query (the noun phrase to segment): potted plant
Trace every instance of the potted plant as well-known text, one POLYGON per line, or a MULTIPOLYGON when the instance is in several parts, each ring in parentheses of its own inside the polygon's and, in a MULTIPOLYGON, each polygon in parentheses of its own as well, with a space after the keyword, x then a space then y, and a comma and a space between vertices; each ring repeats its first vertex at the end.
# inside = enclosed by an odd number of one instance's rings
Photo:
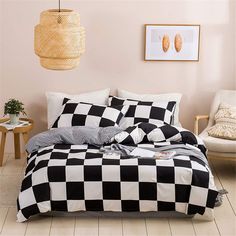
POLYGON ((19 122, 19 116, 21 112, 24 115, 26 115, 24 108, 24 104, 18 100, 14 99, 10 99, 6 104, 5 102, 4 111, 4 115, 9 114, 10 119, 10 123, 13 124, 18 124, 19 122))

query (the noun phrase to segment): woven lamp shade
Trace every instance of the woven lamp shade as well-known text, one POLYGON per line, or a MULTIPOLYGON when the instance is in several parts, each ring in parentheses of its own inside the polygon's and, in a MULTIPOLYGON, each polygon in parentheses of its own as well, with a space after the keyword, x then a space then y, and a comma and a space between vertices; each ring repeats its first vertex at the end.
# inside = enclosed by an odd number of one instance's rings
POLYGON ((53 10, 47 10, 42 12, 40 16, 40 23, 35 28, 35 43, 34 41, 35 52, 40 58, 40 64, 45 68, 55 70, 67 70, 72 69, 78 66, 80 61, 80 56, 84 53, 85 49, 85 28, 80 26, 80 18, 79 14, 71 10, 63 9, 60 11, 52 9, 53 10))

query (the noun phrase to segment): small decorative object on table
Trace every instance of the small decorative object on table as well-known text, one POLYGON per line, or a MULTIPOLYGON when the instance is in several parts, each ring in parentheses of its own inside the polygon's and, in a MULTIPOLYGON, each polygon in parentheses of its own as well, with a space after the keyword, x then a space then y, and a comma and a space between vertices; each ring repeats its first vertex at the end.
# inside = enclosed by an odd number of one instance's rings
POLYGON ((26 118, 20 118, 18 124, 12 124, 9 119, 10 118, 2 118, 4 119, 0 119, 0 132, 2 133, 0 147, 0 166, 2 166, 4 153, 6 138, 7 133, 9 132, 13 132, 14 136, 14 142, 15 154, 15 158, 17 159, 21 157, 20 142, 20 134, 22 134, 25 144, 27 143, 29 138, 28 136, 29 132, 33 129, 33 120, 26 118))
POLYGON ((5 115, 9 114, 10 120, 10 124, 13 125, 18 124, 19 122, 19 116, 21 112, 24 115, 26 115, 25 111, 23 106, 24 104, 18 100, 14 99, 10 99, 6 104, 5 102, 4 111, 4 115, 5 115))

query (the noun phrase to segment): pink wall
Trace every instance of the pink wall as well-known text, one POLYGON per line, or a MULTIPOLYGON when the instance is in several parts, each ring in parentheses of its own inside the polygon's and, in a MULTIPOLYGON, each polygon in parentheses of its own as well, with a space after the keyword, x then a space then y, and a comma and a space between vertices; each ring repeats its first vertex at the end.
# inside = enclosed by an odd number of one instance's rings
POLYGON ((87 38, 86 43, 86 52, 81 59, 81 65, 75 70, 62 72, 45 70, 39 65, 39 61, 33 50, 33 33, 34 27, 39 21, 39 15, 42 10, 57 7, 57 0, 2 0, 0 5, 3 12, 0 19, 0 26, 3 32, 1 36, 1 54, 2 64, 0 82, 0 105, 12 96, 24 102, 28 115, 36 121, 35 133, 46 129, 46 106, 45 91, 62 91, 70 93, 76 93, 110 87, 114 93, 116 88, 123 88, 134 92, 149 93, 182 92, 183 96, 181 106, 180 119, 184 127, 192 129, 195 115, 208 113, 214 93, 220 89, 236 89, 235 55, 236 49, 235 24, 235 1, 222 0, 218 1, 207 0, 171 1, 136 1, 132 0, 128 1, 117 0, 103 1, 80 1, 62 1, 62 5, 66 8, 71 8, 80 12, 82 25, 86 27, 87 38), (200 62, 143 62, 144 38, 144 23, 187 24, 201 24, 200 62))

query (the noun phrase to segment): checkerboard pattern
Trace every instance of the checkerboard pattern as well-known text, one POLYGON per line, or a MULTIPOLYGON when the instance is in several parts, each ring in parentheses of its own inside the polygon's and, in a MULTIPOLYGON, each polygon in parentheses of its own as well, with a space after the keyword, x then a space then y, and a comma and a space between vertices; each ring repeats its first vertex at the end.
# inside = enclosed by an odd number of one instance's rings
POLYGON ((86 103, 81 102, 77 102, 74 100, 67 100, 64 104, 60 115, 55 122, 52 127, 53 128, 79 126, 102 127, 117 126, 126 113, 128 109, 128 105, 121 105, 117 106, 109 107, 102 105, 97 105, 86 103))
POLYGON ((125 105, 129 105, 129 108, 124 118, 121 122, 120 126, 124 129, 128 128, 128 127, 140 122, 145 122, 155 124, 163 123, 166 124, 171 124, 173 119, 174 111, 175 111, 176 103, 175 101, 163 101, 151 102, 139 101, 128 99, 124 99, 116 97, 111 97, 110 96, 109 101, 110 106, 125 105))
MULTIPOLYGON (((159 160, 148 158, 132 158, 110 157, 98 151, 101 148, 89 145, 69 145, 57 144, 59 145, 49 146, 29 155, 26 172, 17 202, 18 208, 17 220, 20 222, 26 221, 30 216, 40 213, 51 211, 65 211, 69 212, 82 211, 112 211, 117 212, 138 211, 142 212, 153 211, 176 211, 188 214, 204 214, 204 212, 214 207, 217 192, 211 172, 207 164, 203 161, 194 156, 178 156, 168 160, 159 160)), ((171 144, 171 142, 158 142, 156 143, 144 143, 136 145, 139 147, 157 147, 171 144)), ((185 133, 186 137, 186 141, 189 134, 185 133)))
POLYGON ((138 144, 142 142, 156 143, 161 145, 164 143, 162 142, 174 144, 176 143, 189 144, 196 147, 200 149, 201 152, 206 153, 206 149, 203 141, 191 132, 181 127, 174 126, 166 124, 157 124, 157 125, 149 123, 142 122, 132 126, 128 127, 127 129, 119 133, 112 138, 112 142, 116 142, 122 144, 138 144))

